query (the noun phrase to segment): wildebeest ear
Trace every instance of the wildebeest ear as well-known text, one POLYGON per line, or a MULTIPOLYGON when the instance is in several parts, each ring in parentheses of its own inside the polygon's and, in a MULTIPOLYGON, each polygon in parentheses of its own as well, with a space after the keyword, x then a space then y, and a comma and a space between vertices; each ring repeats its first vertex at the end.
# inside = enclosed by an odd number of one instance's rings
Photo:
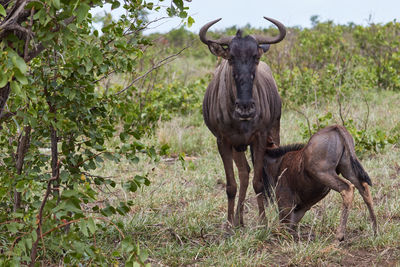
POLYGON ((219 57, 221 57, 225 59, 229 59, 229 53, 228 49, 230 48, 225 48, 221 45, 213 42, 211 42, 208 46, 211 53, 219 57))
POLYGON ((259 46, 259 53, 262 54, 268 51, 270 47, 270 44, 262 44, 260 45, 259 46))

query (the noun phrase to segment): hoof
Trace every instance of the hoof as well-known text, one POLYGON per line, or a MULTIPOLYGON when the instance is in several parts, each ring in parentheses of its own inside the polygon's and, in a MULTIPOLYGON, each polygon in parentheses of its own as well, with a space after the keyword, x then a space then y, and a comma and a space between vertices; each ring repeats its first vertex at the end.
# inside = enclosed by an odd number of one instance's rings
POLYGON ((222 229, 225 233, 225 234, 229 236, 233 234, 234 234, 234 226, 228 221, 226 221, 226 222, 222 224, 222 229))
POLYGON ((244 226, 243 220, 240 221, 239 218, 235 217, 233 224, 233 227, 237 228, 241 227, 245 227, 244 226))
POLYGON ((340 233, 341 234, 337 234, 336 239, 337 242, 339 243, 343 241, 344 241, 344 234, 340 233))

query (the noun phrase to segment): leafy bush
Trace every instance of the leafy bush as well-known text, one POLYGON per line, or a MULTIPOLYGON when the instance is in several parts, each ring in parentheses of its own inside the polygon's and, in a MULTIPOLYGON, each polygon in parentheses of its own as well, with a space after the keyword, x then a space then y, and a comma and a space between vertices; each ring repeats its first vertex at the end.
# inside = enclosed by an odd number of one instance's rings
MULTIPOLYGON (((27 265, 34 266, 37 261, 56 263, 63 262, 69 265, 91 264, 100 265, 145 263, 146 256, 137 249, 129 238, 125 238, 122 225, 118 225, 112 221, 113 216, 127 214, 135 202, 105 200, 102 204, 98 203, 99 192, 106 190, 110 192, 119 188, 128 192, 135 192, 140 187, 150 183, 145 174, 135 172, 126 180, 118 183, 111 177, 104 177, 95 171, 106 162, 126 160, 133 164, 138 163, 140 153, 155 159, 156 149, 142 144, 140 139, 158 119, 160 115, 149 106, 144 110, 129 102, 135 95, 131 86, 121 88, 115 84, 105 90, 98 84, 114 75, 131 73, 136 77, 147 74, 137 66, 151 41, 140 32, 148 25, 143 13, 162 8, 151 2, 133 1, 124 3, 125 14, 115 21, 111 20, 103 25, 102 34, 92 27, 91 7, 102 7, 106 3, 112 3, 112 10, 120 6, 120 1, 78 1, 72 4, 68 1, 50 0, 34 1, 2 1, 0 5, 1 38, 0 51, 0 158, 0 190, 1 194, 0 215, 0 265, 27 265), (113 248, 108 251, 96 244, 96 238, 109 227, 115 228, 113 248)), ((182 0, 172 0, 166 11, 171 16, 188 17, 182 0)))

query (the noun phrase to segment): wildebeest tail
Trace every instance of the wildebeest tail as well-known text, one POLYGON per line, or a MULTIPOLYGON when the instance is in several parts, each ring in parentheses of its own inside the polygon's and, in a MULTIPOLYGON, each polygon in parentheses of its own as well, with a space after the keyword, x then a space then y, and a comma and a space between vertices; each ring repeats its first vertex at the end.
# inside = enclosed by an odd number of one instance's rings
POLYGON ((274 200, 274 198, 272 192, 273 192, 272 183, 271 184, 272 179, 266 170, 266 169, 264 166, 263 169, 262 176, 264 188, 264 196, 266 191, 266 193, 268 198, 272 203, 274 200))
MULTIPOLYGON (((270 181, 272 181, 269 176, 265 168, 265 166, 262 171, 263 187, 263 191, 264 197, 265 197, 267 201, 269 199, 272 203, 274 198, 273 199, 272 189, 273 191, 272 185, 270 181)), ((254 155, 253 148, 254 147, 250 146, 251 158, 254 167, 254 155)))
POLYGON ((372 184, 371 180, 369 176, 362 166, 358 159, 351 156, 350 159, 353 170, 357 176, 361 181, 365 182, 369 185, 372 186, 372 184))
POLYGON ((351 164, 351 166, 358 179, 362 182, 366 182, 368 185, 372 186, 372 184, 371 180, 369 176, 357 158, 355 151, 354 146, 352 142, 352 137, 345 127, 341 126, 336 126, 336 128, 342 137, 344 141, 345 146, 349 152, 351 164))

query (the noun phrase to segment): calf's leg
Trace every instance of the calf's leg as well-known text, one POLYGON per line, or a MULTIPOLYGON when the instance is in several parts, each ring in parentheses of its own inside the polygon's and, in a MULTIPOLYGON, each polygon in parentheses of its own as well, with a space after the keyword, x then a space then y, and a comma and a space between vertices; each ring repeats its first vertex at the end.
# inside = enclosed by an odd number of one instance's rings
POLYGON ((350 163, 349 164, 350 160, 342 160, 339 165, 338 168, 339 172, 347 179, 356 187, 363 199, 368 209, 374 233, 375 235, 377 232, 377 225, 376 218, 373 207, 373 201, 369 187, 367 183, 365 182, 360 181, 360 180, 354 172, 354 171, 350 163))
POLYGON ((372 225, 373 230, 375 235, 377 234, 377 225, 376 218, 373 207, 373 201, 369 187, 367 183, 366 182, 362 182, 362 187, 359 188, 356 184, 356 186, 364 201, 367 206, 369 213, 372 225))
POLYGON ((343 241, 344 239, 346 227, 349 211, 350 208, 354 197, 354 187, 351 183, 347 184, 349 185, 348 189, 345 189, 340 192, 343 202, 342 207, 342 211, 340 219, 340 224, 338 228, 336 237, 339 241, 343 241))
POLYGON ((313 177, 323 184, 336 191, 340 193, 343 201, 340 219, 340 223, 338 228, 336 237, 338 241, 343 241, 344 239, 346 226, 349 212, 354 196, 354 185, 347 180, 337 175, 335 171, 329 171, 325 172, 317 172, 312 175, 313 177))
POLYGON ((256 141, 252 144, 254 156, 254 160, 253 164, 254 166, 254 170, 253 187, 257 197, 257 201, 259 212, 259 217, 261 223, 265 220, 265 216, 264 201, 265 195, 263 180, 262 176, 264 161, 264 156, 266 145, 267 136, 260 135, 256 137, 256 141))

